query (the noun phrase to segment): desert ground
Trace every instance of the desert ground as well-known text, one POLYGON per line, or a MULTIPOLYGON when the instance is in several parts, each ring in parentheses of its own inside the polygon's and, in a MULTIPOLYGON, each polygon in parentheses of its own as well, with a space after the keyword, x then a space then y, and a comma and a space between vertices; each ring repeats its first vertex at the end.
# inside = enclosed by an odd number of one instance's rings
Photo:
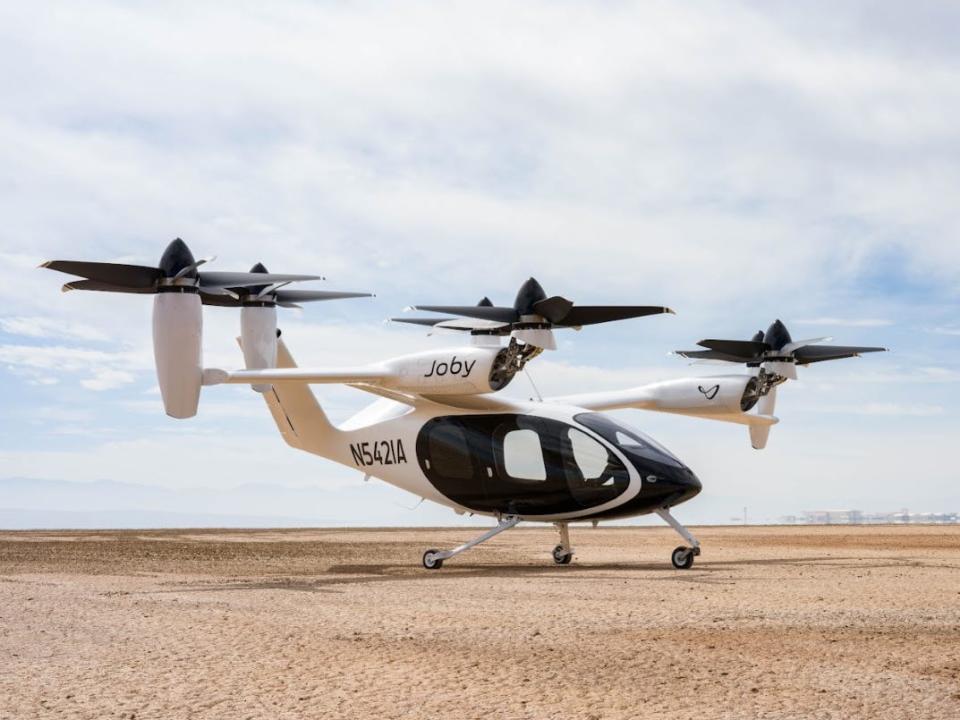
POLYGON ((477 529, 26 532, 0 532, 0 718, 885 718, 960 718, 960 526, 830 526, 696 528, 705 550, 692 569, 678 572, 669 565, 669 551, 679 543, 671 531, 657 528, 572 528, 577 557, 570 566, 555 567, 548 554, 557 539, 552 528, 517 528, 431 572, 419 565, 424 548, 452 546, 473 536, 477 529))

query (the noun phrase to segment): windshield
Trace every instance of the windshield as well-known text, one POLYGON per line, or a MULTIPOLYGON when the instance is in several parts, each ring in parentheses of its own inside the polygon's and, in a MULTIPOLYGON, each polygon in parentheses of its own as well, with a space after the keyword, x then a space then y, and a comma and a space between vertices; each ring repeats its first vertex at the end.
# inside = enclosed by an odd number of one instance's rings
POLYGON ((574 420, 595 432, 603 438, 629 454, 635 454, 648 459, 678 467, 684 467, 682 463, 667 449, 642 432, 608 416, 597 413, 582 413, 575 416, 574 420))

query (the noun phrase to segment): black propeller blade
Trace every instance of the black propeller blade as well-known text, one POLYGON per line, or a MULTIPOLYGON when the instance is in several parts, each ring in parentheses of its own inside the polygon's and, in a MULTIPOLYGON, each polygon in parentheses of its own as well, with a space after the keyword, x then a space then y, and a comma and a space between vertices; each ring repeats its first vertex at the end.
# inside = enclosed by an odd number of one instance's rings
POLYGON ((484 320, 507 323, 514 323, 519 321, 520 317, 516 310, 512 308, 489 306, 445 306, 423 305, 414 307, 419 310, 449 314, 484 320))
POLYGON ((73 290, 78 290, 111 292, 137 294, 153 294, 155 291, 153 286, 146 287, 126 286, 121 286, 95 280, 80 280, 67 283, 61 288, 64 293, 73 290))
POLYGON ((672 309, 662 306, 574 306, 560 319, 554 322, 558 325, 569 327, 576 327, 661 314, 673 314, 672 309))
POLYGON ((451 322, 456 320, 456 318, 392 318, 391 320, 394 322, 410 324, 422 326, 432 327, 444 322, 451 322))
POLYGON ((858 356, 864 353, 879 352, 888 350, 882 347, 836 346, 808 345, 795 350, 794 356, 798 365, 805 365, 828 360, 849 358, 858 356))
POLYGON ((708 339, 700 341, 698 345, 702 346, 714 351, 738 358, 744 361, 749 361, 761 356, 772 349, 771 346, 764 342, 751 341, 719 340, 708 339))
POLYGON ((275 294, 278 302, 303 302, 322 301, 363 297, 373 297, 373 293, 309 290, 285 290, 278 290, 275 294))
POLYGON ((227 288, 260 285, 265 285, 323 279, 320 276, 312 275, 284 274, 268 274, 233 272, 200 272, 199 275, 201 287, 227 288))
POLYGON ((535 313, 540 315, 552 322, 558 323, 568 314, 573 306, 572 302, 561 296, 554 296, 533 303, 533 309, 535 313))
POLYGON ((740 356, 731 355, 714 350, 698 350, 696 351, 676 351, 676 354, 689 359, 698 360, 717 360, 726 362, 739 363, 745 362, 744 358, 740 356))
MULTIPOLYGON (((152 289, 163 276, 163 272, 159 268, 115 263, 54 260, 43 263, 41 267, 85 278, 102 286, 110 285, 132 288, 152 289)), ((105 287, 72 287, 76 289, 105 290, 105 287)))

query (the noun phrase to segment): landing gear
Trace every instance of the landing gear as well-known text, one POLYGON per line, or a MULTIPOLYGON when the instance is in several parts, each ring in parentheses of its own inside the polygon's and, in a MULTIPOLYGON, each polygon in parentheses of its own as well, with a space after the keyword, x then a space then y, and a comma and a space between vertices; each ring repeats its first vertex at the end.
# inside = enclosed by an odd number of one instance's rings
POLYGON ((555 563, 559 565, 566 565, 570 563, 574 554, 573 549, 570 544, 568 524, 564 522, 558 522, 556 526, 560 534, 560 544, 555 547, 552 552, 552 556, 555 563))
POLYGON ((430 570, 440 569, 444 561, 488 540, 496 535, 517 525, 520 521, 519 516, 502 516, 497 526, 486 532, 478 537, 451 550, 443 550, 431 549, 425 552, 422 559, 423 567, 430 570))
POLYGON ((674 568, 679 569, 688 569, 693 565, 694 559, 694 554, 693 549, 685 546, 679 546, 672 551, 671 560, 674 568))
POLYGON ((691 547, 684 546, 680 546, 674 549, 671 555, 671 561, 674 568, 679 569, 688 569, 693 566, 694 558, 700 554, 700 543, 684 526, 671 515, 668 508, 664 507, 654 511, 691 545, 691 547))

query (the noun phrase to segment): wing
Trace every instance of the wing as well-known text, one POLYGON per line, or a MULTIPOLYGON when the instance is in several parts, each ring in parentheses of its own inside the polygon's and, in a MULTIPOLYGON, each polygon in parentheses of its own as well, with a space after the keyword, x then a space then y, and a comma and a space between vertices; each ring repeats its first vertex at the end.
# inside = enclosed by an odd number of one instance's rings
POLYGON ((379 366, 363 366, 354 368, 281 368, 262 370, 234 370, 230 371, 213 368, 203 369, 203 385, 234 384, 277 384, 290 383, 313 384, 345 384, 376 383, 392 376, 387 370, 379 366))

